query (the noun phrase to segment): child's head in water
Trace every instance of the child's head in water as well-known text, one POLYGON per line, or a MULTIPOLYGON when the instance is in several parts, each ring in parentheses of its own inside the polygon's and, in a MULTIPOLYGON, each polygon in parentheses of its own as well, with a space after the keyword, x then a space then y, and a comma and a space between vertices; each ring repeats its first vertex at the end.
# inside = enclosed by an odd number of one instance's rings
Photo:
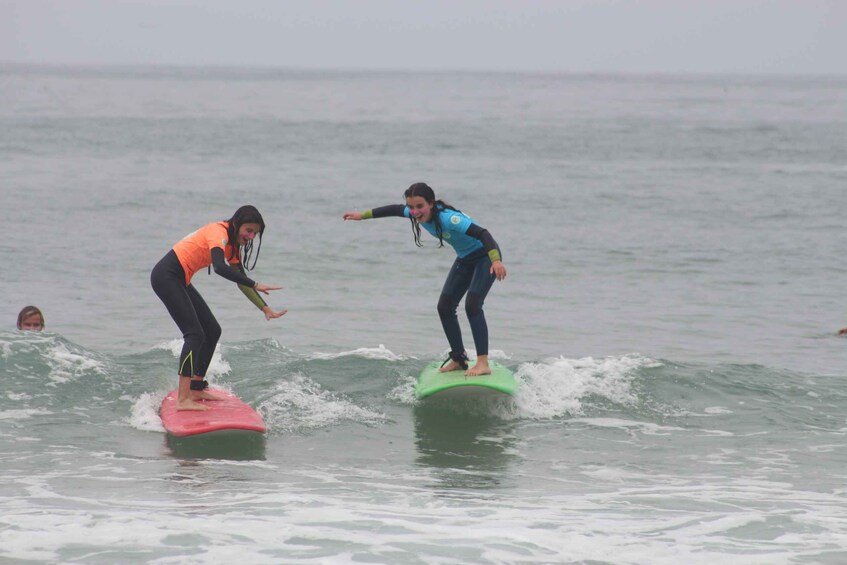
POLYGON ((17 329, 27 331, 40 331, 44 329, 44 318, 40 309, 35 306, 30 305, 23 308, 20 312, 17 319, 17 329))

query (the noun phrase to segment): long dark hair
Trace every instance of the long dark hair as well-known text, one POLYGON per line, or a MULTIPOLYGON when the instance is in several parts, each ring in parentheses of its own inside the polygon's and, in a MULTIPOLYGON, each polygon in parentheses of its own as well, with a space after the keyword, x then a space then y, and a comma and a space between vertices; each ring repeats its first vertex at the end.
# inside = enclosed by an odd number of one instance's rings
MULTIPOLYGON (((439 247, 443 247, 443 229, 440 220, 440 216, 439 212, 446 209, 453 210, 457 212, 462 212, 444 201, 436 198, 433 189, 423 182, 419 182, 411 185, 404 193, 404 197, 407 198, 416 196, 423 197, 428 204, 434 204, 432 215, 432 220, 435 225, 435 229, 439 242, 439 247)), ((414 218, 410 216, 415 244, 419 247, 423 247, 420 238, 421 234, 419 222, 414 218)))
POLYGON ((228 239, 232 247, 232 253, 230 259, 239 257, 239 250, 241 264, 246 271, 252 270, 257 262, 261 247, 262 235, 265 229, 265 223, 259 211, 253 205, 244 205, 239 208, 228 221, 228 227, 227 231, 228 239), (252 255, 254 240, 248 240, 246 244, 239 249, 237 242, 237 238, 240 227, 248 223, 255 223, 260 226, 258 234, 259 242, 253 262, 252 267, 248 263, 252 255))

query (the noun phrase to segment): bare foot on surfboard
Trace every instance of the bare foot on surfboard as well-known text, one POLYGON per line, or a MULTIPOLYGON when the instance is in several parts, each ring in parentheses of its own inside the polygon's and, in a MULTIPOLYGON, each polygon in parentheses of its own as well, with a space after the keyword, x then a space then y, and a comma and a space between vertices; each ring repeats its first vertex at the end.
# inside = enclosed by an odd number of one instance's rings
POLYGON ((489 365, 487 363, 477 362, 474 366, 469 368, 465 373, 466 376, 476 376, 487 375, 491 374, 491 370, 489 365))
POLYGON ((445 365, 439 368, 439 372, 448 372, 460 370, 461 366, 455 361, 451 360, 445 365))
POLYGON ((206 391, 191 391, 191 399, 194 401, 205 400, 216 401, 225 399, 225 397, 221 395, 214 393, 206 391))
POLYGON ((201 411, 208 410, 208 407, 192 400, 186 400, 182 401, 177 401, 177 411, 201 411))

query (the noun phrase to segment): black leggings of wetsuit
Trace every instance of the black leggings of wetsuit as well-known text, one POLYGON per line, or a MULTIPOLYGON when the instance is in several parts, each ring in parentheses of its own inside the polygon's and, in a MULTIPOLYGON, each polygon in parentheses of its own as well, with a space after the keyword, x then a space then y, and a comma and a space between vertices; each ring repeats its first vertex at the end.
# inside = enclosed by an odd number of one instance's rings
POLYGON ((483 309, 484 301, 496 278, 490 271, 492 262, 483 248, 463 258, 457 257, 444 284, 437 306, 438 313, 451 350, 451 359, 462 358, 465 354, 463 340, 456 312, 460 300, 467 294, 465 301, 466 312, 471 328, 477 355, 488 355, 489 337, 488 328, 483 309))
POLYGON ((185 273, 174 251, 170 250, 157 264, 151 272, 151 287, 164 304, 173 319, 183 334, 184 342, 180 356, 178 374, 185 377, 204 377, 221 334, 221 328, 205 301, 193 285, 185 285, 185 273))

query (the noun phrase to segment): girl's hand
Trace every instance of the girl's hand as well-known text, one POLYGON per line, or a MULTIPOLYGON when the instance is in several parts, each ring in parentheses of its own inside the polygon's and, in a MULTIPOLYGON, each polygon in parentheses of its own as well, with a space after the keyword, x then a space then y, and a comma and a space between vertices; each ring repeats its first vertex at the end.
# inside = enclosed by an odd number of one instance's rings
POLYGON ((506 268, 501 261, 494 261, 490 269, 490 273, 495 275, 497 280, 500 281, 504 280, 506 278, 507 272, 506 268))
POLYGON ((265 315, 267 321, 268 320, 278 318, 286 314, 288 311, 287 309, 280 311, 274 311, 268 306, 266 306, 261 309, 265 315))
POLYGON ((266 285, 261 283, 255 283, 257 284, 253 287, 257 292, 261 292, 265 294, 269 294, 269 291, 277 290, 282 289, 282 287, 278 287, 266 285))
POLYGON ((358 221, 362 220, 362 214, 359 212, 353 211, 349 211, 351 212, 345 212, 343 216, 344 221, 345 220, 353 220, 358 221))

